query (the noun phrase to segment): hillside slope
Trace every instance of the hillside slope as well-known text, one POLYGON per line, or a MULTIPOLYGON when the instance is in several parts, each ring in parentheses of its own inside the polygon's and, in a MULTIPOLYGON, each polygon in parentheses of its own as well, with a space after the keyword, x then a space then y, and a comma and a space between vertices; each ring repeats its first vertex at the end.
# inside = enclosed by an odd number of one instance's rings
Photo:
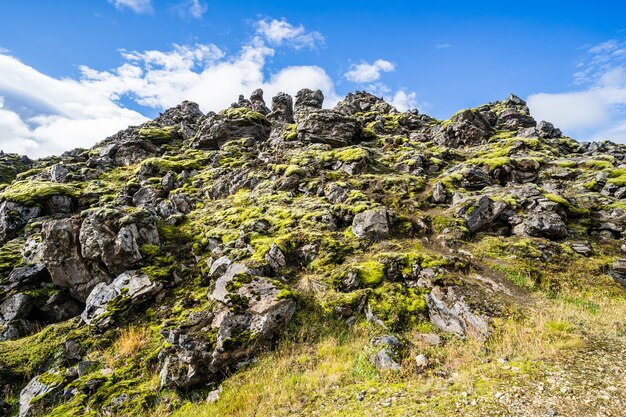
POLYGON ((549 122, 536 123, 522 99, 515 97, 460 112, 444 122, 413 111, 403 113, 365 91, 349 95, 332 110, 322 109, 323 93, 304 89, 294 98, 280 93, 267 108, 260 89, 223 111, 204 115, 195 103, 185 102, 147 123, 120 132, 93 147, 34 161, 14 155, 0 155, 0 382, 3 397, 0 414, 26 416, 118 416, 439 415, 620 415, 626 406, 625 384, 622 369, 626 353, 626 147, 609 142, 583 144, 565 136, 549 122))

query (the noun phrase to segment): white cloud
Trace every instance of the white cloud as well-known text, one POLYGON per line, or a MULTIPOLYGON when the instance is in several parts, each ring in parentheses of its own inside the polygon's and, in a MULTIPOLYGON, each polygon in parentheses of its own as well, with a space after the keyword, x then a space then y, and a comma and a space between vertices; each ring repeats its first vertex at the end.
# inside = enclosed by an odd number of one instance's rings
POLYGON ((185 0, 175 6, 175 8, 178 12, 181 17, 186 18, 201 19, 208 9, 207 5, 199 0, 185 0))
POLYGON ((0 148, 6 152, 26 153, 32 156, 41 156, 64 151, 72 148, 90 145, 127 126, 143 122, 147 119, 137 112, 123 108, 110 99, 107 95, 93 89, 89 85, 76 80, 52 78, 24 64, 15 58, 7 55, 0 55, 0 91, 2 106, 0 106, 0 148))
POLYGON ((379 79, 381 75, 381 72, 390 72, 395 70, 394 64, 386 60, 379 59, 371 64, 367 63, 355 64, 351 65, 350 70, 343 75, 350 81, 361 83, 366 83, 375 81, 379 79))
POLYGON ((318 31, 307 32, 302 25, 294 26, 289 23, 284 19, 278 20, 274 19, 270 21, 263 19, 257 22, 257 34, 266 40, 270 45, 279 46, 286 43, 295 48, 300 49, 306 47, 312 49, 324 42, 324 38, 318 31))
MULTIPOLYGON (((257 34, 235 54, 227 55, 214 44, 176 45, 169 51, 120 51, 124 62, 117 67, 104 72, 81 65, 81 77, 77 79, 58 79, 46 75, 10 56, 0 54, 0 97, 4 97, 0 110, 0 148, 7 152, 25 153, 34 157, 58 153, 77 147, 88 147, 121 129, 148 120, 136 111, 126 109, 119 103, 120 99, 131 100, 141 105, 160 110, 174 106, 185 100, 197 101, 204 111, 217 111, 227 107, 241 94, 249 95, 253 90, 260 87, 264 89, 266 101, 270 102, 272 96, 281 91, 294 95, 299 90, 305 87, 322 90, 325 96, 325 107, 334 106, 339 100, 334 88, 334 83, 325 70, 317 66, 288 66, 266 76, 266 64, 275 52, 275 47, 269 44, 266 37, 257 34)), ((284 38, 290 41, 309 35, 304 29, 298 29, 298 35, 290 35, 284 38)))
POLYGON ((154 12, 151 0, 107 0, 112 4, 118 9, 122 9, 127 8, 137 13, 142 14, 150 14, 154 12))
POLYGON ((401 111, 405 111, 411 109, 417 108, 418 106, 415 92, 408 93, 403 90, 398 90, 389 100, 390 104, 391 104, 397 109, 401 111))
POLYGON ((577 66, 577 70, 573 75, 574 83, 579 86, 578 90, 559 93, 540 93, 530 95, 527 101, 532 113, 537 120, 549 120, 567 134, 582 140, 590 140, 607 139, 626 143, 626 42, 610 40, 588 48, 584 58, 577 66))
POLYGON ((450 48, 453 46, 449 43, 443 42, 435 45, 435 48, 440 49, 445 49, 450 48))

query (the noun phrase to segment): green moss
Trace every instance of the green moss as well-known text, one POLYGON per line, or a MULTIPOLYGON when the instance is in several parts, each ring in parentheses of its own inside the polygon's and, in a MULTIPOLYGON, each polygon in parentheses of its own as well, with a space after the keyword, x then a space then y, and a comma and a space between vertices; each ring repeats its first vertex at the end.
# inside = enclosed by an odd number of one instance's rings
POLYGON ((78 193, 78 189, 70 185, 38 180, 27 180, 25 181, 16 181, 9 186, 0 194, 0 198, 21 204, 28 205, 33 205, 38 203, 53 196, 59 195, 73 197, 77 197, 78 193))
POLYGON ((424 295, 421 290, 413 288, 408 288, 404 285, 400 283, 395 283, 385 282, 384 284, 374 289, 368 300, 372 313, 382 320, 391 330, 396 331, 412 326, 427 319, 427 307, 424 295))
POLYGON ((588 168, 595 170, 606 170, 611 169, 613 168, 613 164, 611 162, 603 160, 592 160, 584 162, 586 163, 583 164, 588 168))
POLYGON ((269 124, 268 118, 262 114, 245 107, 240 107, 238 108, 230 108, 225 110, 219 113, 225 116, 229 119, 249 119, 255 122, 260 123, 269 124))
POLYGON ((609 174, 609 178, 608 183, 618 185, 616 186, 622 187, 626 186, 626 169, 622 168, 620 169, 615 169, 609 174))
POLYGON ((252 346, 255 342, 258 336, 256 333, 250 330, 246 330, 223 340, 223 348, 227 351, 237 349, 244 349, 252 346))
POLYGON ((509 165, 511 161, 509 157, 502 157, 484 158, 474 158, 467 161, 467 163, 479 166, 486 166, 489 170, 493 170, 497 168, 501 167, 505 165, 509 165))
POLYGON ((14 268, 18 266, 22 263, 22 256, 21 251, 24 243, 23 239, 17 239, 12 241, 11 241, 0 247, 0 277, 6 277, 10 271, 14 268))
POLYGON ((385 276, 385 266, 381 263, 377 261, 368 261, 357 264, 354 268, 357 273, 358 280, 363 286, 372 288, 377 286, 382 283, 385 276))
POLYGON ((141 138, 162 143, 167 142, 173 139, 175 126, 168 126, 166 127, 144 127, 138 130, 138 134, 141 138))
POLYGON ((301 177, 302 177, 306 176, 306 172, 304 169, 297 165, 291 165, 287 166, 283 174, 287 177, 295 175, 301 177))
POLYGON ((293 124, 289 124, 283 133, 283 139, 286 141, 291 141, 296 140, 298 135, 297 132, 297 126, 294 122, 293 124))
POLYGON ((354 162, 359 161, 365 159, 369 157, 369 152, 365 149, 358 147, 352 148, 346 148, 339 151, 334 152, 334 158, 342 162, 354 162))

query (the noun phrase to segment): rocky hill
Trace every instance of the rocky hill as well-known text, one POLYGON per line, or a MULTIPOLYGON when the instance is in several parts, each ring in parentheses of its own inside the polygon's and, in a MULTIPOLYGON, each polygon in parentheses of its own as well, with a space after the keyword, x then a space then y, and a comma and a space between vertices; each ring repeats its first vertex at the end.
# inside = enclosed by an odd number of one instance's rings
POLYGON ((626 349, 626 244, 626 147, 609 142, 583 143, 564 136, 551 123, 534 121, 525 103, 516 96, 460 112, 444 122, 414 111, 402 112, 365 91, 350 94, 333 109, 322 109, 323 93, 304 89, 294 97, 279 93, 267 107, 260 89, 219 113, 202 114, 197 104, 187 101, 140 126, 129 127, 94 146, 35 161, 14 155, 0 154, 0 414, 25 416, 314 415, 620 415, 626 406, 623 367, 626 349))

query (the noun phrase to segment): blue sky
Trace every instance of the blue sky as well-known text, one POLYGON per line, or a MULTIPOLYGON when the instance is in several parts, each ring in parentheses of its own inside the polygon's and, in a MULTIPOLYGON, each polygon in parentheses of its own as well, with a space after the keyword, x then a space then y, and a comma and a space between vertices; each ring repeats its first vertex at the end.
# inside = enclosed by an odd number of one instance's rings
POLYGON ((442 120, 460 109, 503 98, 513 92, 528 100, 535 118, 551 120, 566 133, 582 140, 606 138, 626 143, 626 6, 613 2, 507 2, 331 1, 216 2, 207 0, 94 0, 82 1, 4 0, 0 5, 0 145, 1 149, 40 156, 80 146, 88 146, 129 124, 138 124, 186 98, 199 102, 204 111, 220 109, 261 85, 266 92, 266 102, 278 91, 293 93, 304 86, 323 89, 329 107, 350 91, 365 89, 387 98, 400 109, 415 107, 442 120))

